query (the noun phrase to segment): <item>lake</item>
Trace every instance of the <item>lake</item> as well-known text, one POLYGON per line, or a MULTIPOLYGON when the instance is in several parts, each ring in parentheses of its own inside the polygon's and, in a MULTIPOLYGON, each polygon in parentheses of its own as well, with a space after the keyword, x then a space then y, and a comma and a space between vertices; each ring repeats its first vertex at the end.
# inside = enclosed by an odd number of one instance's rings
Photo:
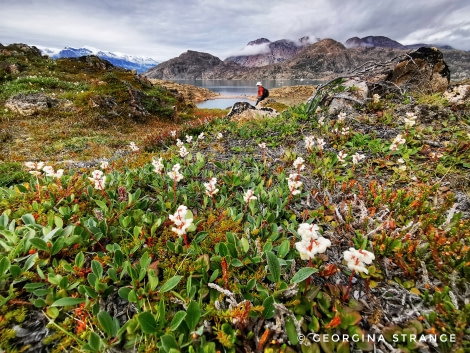
MULTIPOLYGON (((175 82, 183 84, 190 84, 199 87, 203 87, 219 94, 223 97, 205 101, 197 104, 198 108, 204 108, 215 109, 213 108, 225 109, 232 106, 237 102, 249 102, 254 105, 257 100, 251 100, 248 98, 257 95, 257 89, 256 84, 259 80, 175 80, 175 82)), ((299 79, 295 80, 262 80, 263 86, 269 89, 287 86, 302 85, 317 85, 322 81, 314 80, 306 80, 299 79)))

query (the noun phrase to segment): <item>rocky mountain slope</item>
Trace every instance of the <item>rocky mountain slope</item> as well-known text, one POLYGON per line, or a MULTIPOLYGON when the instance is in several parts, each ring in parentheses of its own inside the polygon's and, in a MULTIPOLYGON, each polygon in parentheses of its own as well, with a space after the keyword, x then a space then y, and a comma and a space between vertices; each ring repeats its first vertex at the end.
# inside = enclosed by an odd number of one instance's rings
POLYGON ((242 52, 246 52, 246 55, 231 56, 225 59, 225 63, 233 62, 246 67, 259 67, 279 63, 294 57, 304 47, 310 44, 310 39, 307 37, 303 37, 296 41, 288 40, 284 39, 273 42, 265 38, 261 38, 250 42, 242 49, 242 52))
MULTIPOLYGON (((342 44, 332 39, 324 39, 301 49, 293 58, 278 63, 257 67, 245 67, 230 60, 225 62, 210 54, 193 51, 189 51, 176 58, 163 63, 143 74, 149 78, 172 80, 179 79, 294 79, 306 78, 322 80, 348 72, 369 61, 378 62, 385 62, 397 56, 405 54, 411 50, 390 48, 368 47, 347 48, 342 44)), ((462 50, 442 49, 444 58, 450 69, 452 80, 459 80, 470 77, 470 53, 462 50)))
POLYGON ((362 38, 357 37, 353 37, 346 40, 345 45, 348 48, 355 48, 364 47, 368 48, 372 47, 400 49, 404 50, 413 49, 425 46, 430 47, 435 47, 439 49, 453 49, 450 45, 429 44, 417 43, 408 45, 404 45, 396 41, 384 36, 367 36, 362 38))

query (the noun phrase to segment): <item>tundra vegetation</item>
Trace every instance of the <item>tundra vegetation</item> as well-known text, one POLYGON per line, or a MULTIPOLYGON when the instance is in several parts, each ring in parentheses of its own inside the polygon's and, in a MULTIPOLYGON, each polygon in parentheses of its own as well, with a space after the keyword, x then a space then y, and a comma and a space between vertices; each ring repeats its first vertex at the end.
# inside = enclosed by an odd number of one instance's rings
POLYGON ((70 108, 54 107, 31 116, 22 116, 5 107, 0 113, 4 157, 0 169, 0 348, 8 352, 72 351, 91 352, 348 352, 352 351, 463 352, 470 351, 470 295, 469 215, 470 122, 469 105, 454 107, 440 94, 375 97, 352 113, 329 114, 322 106, 308 114, 306 103, 290 107, 277 117, 238 121, 226 119, 227 111, 201 111, 178 101, 174 94, 126 71, 94 65, 82 60, 50 60, 13 47, 3 48, 0 96, 1 105, 17 94, 41 93, 70 102, 70 108), (176 104, 181 114, 178 125, 171 118, 176 104))

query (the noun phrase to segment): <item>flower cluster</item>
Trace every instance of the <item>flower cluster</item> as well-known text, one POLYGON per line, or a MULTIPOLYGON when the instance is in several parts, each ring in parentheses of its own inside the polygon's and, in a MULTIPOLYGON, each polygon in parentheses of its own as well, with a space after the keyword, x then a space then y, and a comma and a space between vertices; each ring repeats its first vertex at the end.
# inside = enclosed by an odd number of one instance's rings
POLYGON ((296 195, 301 193, 302 192, 298 189, 302 186, 302 182, 298 179, 300 179, 300 175, 297 173, 291 173, 288 178, 286 178, 288 181, 288 187, 291 194, 292 195, 296 195))
POLYGON ((222 139, 223 138, 223 134, 219 132, 216 137, 218 140, 222 139))
POLYGON ((185 144, 179 139, 177 139, 176 146, 180 148, 185 144))
POLYGON ((178 163, 173 166, 172 170, 167 173, 168 176, 176 183, 183 179, 183 176, 179 171, 181 167, 179 163, 178 163))
POLYGON ((302 171, 305 167, 304 163, 304 159, 302 157, 298 157, 293 163, 294 169, 295 167, 297 171, 302 171))
POLYGON ((374 94, 373 97, 373 103, 376 104, 380 102, 380 96, 378 94, 374 94))
POLYGON ((258 197, 254 196, 254 191, 252 189, 248 189, 244 194, 243 198, 244 202, 248 204, 249 202, 253 200, 257 200, 257 198, 258 197))
POLYGON ((319 228, 316 224, 300 223, 297 233, 301 236, 301 240, 295 244, 296 248, 299 252, 302 260, 309 260, 313 258, 316 254, 324 253, 329 246, 331 246, 331 241, 323 237, 318 233, 319 228))
POLYGON ((205 186, 206 191, 205 191, 208 196, 212 196, 216 194, 219 190, 220 189, 216 188, 217 183, 217 179, 214 177, 210 179, 210 180, 208 183, 204 183, 204 188, 205 186))
POLYGON ((187 143, 191 143, 193 138, 192 136, 188 135, 185 136, 186 140, 187 143))
POLYGON ((188 213, 188 208, 184 205, 180 205, 174 215, 170 215, 169 218, 175 225, 171 230, 180 236, 184 235, 193 222, 193 218, 187 217, 188 213))
POLYGON ((59 168, 56 172, 52 166, 45 165, 45 163, 43 162, 25 162, 25 165, 27 169, 28 169, 30 174, 37 176, 40 176, 44 171, 45 176, 51 177, 60 178, 62 177, 64 170, 59 168))
POLYGON ((135 152, 139 151, 139 147, 132 141, 131 143, 130 141, 129 149, 130 147, 131 151, 135 152))
POLYGON ((104 190, 105 187, 106 177, 102 171, 100 170, 94 170, 92 173, 92 177, 89 177, 89 178, 94 184, 95 189, 100 190, 104 190))
POLYGON ((406 118, 404 118, 405 126, 407 128, 409 128, 415 125, 416 123, 417 117, 414 113, 410 112, 406 113, 406 118))
POLYGON ((345 151, 341 151, 337 154, 338 162, 341 163, 345 162, 345 160, 347 156, 347 154, 343 152, 345 151))
POLYGON ((163 160, 161 157, 157 160, 153 159, 152 162, 152 164, 154 168, 156 173, 162 175, 163 173, 164 164, 163 166, 163 160))
POLYGON ((395 151, 398 149, 399 145, 402 145, 406 143, 406 140, 403 138, 401 134, 398 134, 392 142, 391 146, 390 144, 390 149, 391 151, 395 151))
POLYGON ((352 161, 354 165, 358 164, 361 160, 365 159, 365 155, 357 152, 352 156, 352 161))
POLYGON ((203 141, 205 137, 204 132, 201 132, 198 136, 198 140, 202 141, 202 139, 203 141))
POLYGON ((317 146, 320 151, 322 151, 325 144, 324 139, 315 137, 316 136, 307 136, 304 138, 305 144, 305 146, 308 151, 311 151, 315 145, 317 146))
POLYGON ((105 160, 100 163, 100 167, 101 169, 105 169, 106 170, 109 166, 109 165, 108 161, 105 160))
POLYGON ((180 147, 179 151, 179 155, 183 158, 185 158, 189 153, 184 145, 180 147))
POLYGON ((373 253, 366 250, 361 250, 363 249, 358 250, 354 248, 349 248, 349 250, 344 251, 343 256, 344 254, 344 259, 347 263, 348 268, 354 271, 369 273, 365 265, 371 264, 375 257, 373 253))
POLYGON ((262 142, 264 143, 259 143, 258 146, 262 149, 264 149, 262 150, 266 149, 266 143, 262 142))

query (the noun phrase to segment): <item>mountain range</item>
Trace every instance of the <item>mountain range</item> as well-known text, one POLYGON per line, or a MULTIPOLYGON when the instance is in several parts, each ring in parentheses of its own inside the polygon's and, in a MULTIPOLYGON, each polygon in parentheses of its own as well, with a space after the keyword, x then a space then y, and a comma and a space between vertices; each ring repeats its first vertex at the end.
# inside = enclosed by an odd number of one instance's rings
POLYGON ((313 40, 306 36, 296 41, 288 40, 280 40, 272 42, 264 37, 250 42, 241 50, 240 55, 234 55, 222 60, 208 53, 193 51, 188 51, 177 57, 161 63, 143 74, 149 78, 172 80, 199 79, 243 79, 254 80, 277 79, 305 79, 322 80, 345 73, 369 61, 385 62, 421 46, 436 47, 443 52, 445 60, 451 71, 451 77, 454 81, 470 77, 470 52, 454 49, 446 45, 420 44, 404 45, 387 37, 381 36, 369 36, 364 38, 352 37, 343 44, 333 39, 313 40))
POLYGON ((137 71, 137 73, 142 73, 158 65, 158 62, 151 58, 145 58, 123 54, 119 54, 111 52, 107 52, 94 49, 66 47, 63 49, 39 48, 43 55, 47 55, 53 59, 62 58, 74 58, 84 56, 94 55, 100 58, 108 61, 115 66, 137 71))

